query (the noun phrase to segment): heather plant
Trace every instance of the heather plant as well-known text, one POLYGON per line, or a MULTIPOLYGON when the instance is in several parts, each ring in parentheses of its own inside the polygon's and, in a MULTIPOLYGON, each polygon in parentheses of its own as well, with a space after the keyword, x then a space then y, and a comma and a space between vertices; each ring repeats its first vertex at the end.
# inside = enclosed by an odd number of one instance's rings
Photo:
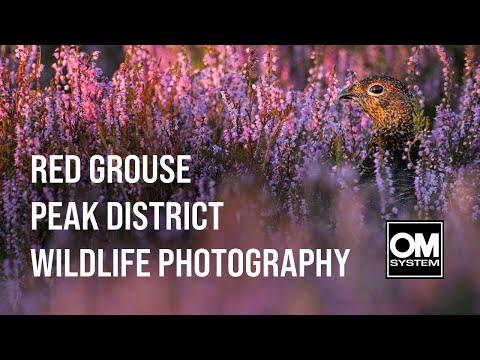
MULTIPOLYGON (((441 103, 436 108, 436 112, 433 122, 433 129, 422 131, 420 135, 421 143, 420 160, 416 168, 417 175, 415 183, 419 210, 419 216, 427 217, 432 213, 446 213, 455 188, 460 185, 466 186, 465 178, 471 178, 469 185, 478 188, 478 163, 479 159, 478 124, 478 65, 474 65, 471 50, 467 49, 465 60, 464 84, 458 112, 451 109, 451 82, 452 76, 450 62, 443 47, 436 45, 436 50, 444 66, 442 71, 444 79, 443 92, 444 96, 441 103)), ((470 202, 474 207, 467 210, 467 214, 477 219, 478 195, 470 202)))
MULTIPOLYGON (((53 54, 54 77, 44 80, 40 46, 18 46, 0 59, 0 240, 0 292, 10 309, 21 309, 22 289, 28 287, 28 255, 30 247, 48 247, 54 245, 55 237, 42 222, 38 231, 30 230, 30 202, 35 201, 76 201, 93 197, 102 204, 108 201, 203 201, 236 199, 246 191, 251 192, 238 211, 252 208, 258 215, 259 239, 279 239, 285 243, 293 238, 320 246, 327 241, 343 242, 349 236, 361 241, 383 236, 383 220, 401 217, 415 219, 468 217, 472 227, 477 230, 480 213, 480 70, 477 47, 465 47, 464 65, 453 64, 448 48, 441 46, 384 46, 208 46, 200 47, 124 46, 125 59, 111 78, 107 78, 98 64, 101 52, 85 53, 77 46, 60 46, 53 54), (339 103, 337 97, 341 89, 372 73, 386 73, 406 81, 417 100, 414 119, 416 136, 408 146, 420 146, 419 161, 409 159, 409 148, 404 150, 408 166, 415 169, 416 205, 400 214, 393 201, 395 190, 386 152, 377 151, 374 156, 375 176, 370 188, 360 187, 357 167, 367 155, 371 125, 369 117, 351 102, 339 103), (191 154, 190 184, 157 184, 135 183, 91 184, 88 180, 88 159, 94 154, 142 155, 191 154), (76 184, 32 184, 30 180, 30 157, 34 154, 73 154, 82 158, 81 180, 76 184), (462 78, 455 83, 454 71, 462 69, 462 78)), ((98 247, 111 246, 117 239, 103 227, 99 231, 82 234, 82 246, 98 247)), ((183 232, 176 241, 195 241, 195 235, 183 232)), ((131 234, 138 241, 148 241, 138 234, 131 234)), ((242 224, 229 223, 231 228, 242 229, 242 224)), ((160 233, 160 241, 169 237, 160 233)))

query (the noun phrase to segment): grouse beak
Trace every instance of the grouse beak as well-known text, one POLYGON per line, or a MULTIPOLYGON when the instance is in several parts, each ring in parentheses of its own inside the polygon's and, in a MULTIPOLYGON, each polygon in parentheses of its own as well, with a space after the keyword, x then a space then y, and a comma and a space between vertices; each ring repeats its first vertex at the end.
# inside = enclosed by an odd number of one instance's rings
POLYGON ((355 94, 351 92, 349 88, 346 88, 348 89, 344 89, 338 96, 338 99, 341 100, 347 100, 358 99, 358 98, 355 94))

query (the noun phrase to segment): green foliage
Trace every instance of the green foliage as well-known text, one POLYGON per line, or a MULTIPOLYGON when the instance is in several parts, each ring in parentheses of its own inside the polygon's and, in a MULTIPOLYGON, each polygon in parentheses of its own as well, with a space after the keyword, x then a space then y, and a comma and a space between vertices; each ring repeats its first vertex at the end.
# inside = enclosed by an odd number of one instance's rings
POLYGON ((425 115, 424 110, 425 109, 420 108, 419 102, 415 102, 414 105, 414 114, 413 118, 414 126, 414 130, 415 134, 418 134, 423 131, 427 131, 431 129, 431 126, 429 117, 425 115))

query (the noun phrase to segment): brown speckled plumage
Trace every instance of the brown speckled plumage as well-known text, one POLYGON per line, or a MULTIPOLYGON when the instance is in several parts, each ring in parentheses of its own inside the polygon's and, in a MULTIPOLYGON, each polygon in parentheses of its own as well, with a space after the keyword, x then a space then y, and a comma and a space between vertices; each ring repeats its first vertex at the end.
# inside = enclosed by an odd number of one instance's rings
MULTIPOLYGON (((364 110, 373 121, 372 135, 367 156, 360 166, 361 181, 365 181, 374 175, 375 166, 373 161, 375 152, 379 148, 390 153, 389 164, 391 168, 398 200, 412 199, 414 195, 413 183, 414 175, 413 169, 407 169, 408 162, 402 158, 406 155, 405 150, 408 141, 414 140, 414 126, 413 119, 414 113, 413 96, 404 84, 397 79, 384 75, 373 75, 359 81, 342 91, 339 95, 339 99, 352 100, 364 110)), ((410 157, 412 161, 416 161, 416 148, 410 150, 410 157)))

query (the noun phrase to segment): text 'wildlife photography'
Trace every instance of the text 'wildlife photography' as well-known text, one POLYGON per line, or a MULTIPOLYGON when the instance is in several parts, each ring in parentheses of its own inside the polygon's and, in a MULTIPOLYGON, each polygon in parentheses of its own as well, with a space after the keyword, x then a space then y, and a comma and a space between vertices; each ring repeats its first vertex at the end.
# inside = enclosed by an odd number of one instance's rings
POLYGON ((0 314, 472 314, 480 311, 480 241, 480 46, 435 45, 1 45, 0 54, 0 314))

